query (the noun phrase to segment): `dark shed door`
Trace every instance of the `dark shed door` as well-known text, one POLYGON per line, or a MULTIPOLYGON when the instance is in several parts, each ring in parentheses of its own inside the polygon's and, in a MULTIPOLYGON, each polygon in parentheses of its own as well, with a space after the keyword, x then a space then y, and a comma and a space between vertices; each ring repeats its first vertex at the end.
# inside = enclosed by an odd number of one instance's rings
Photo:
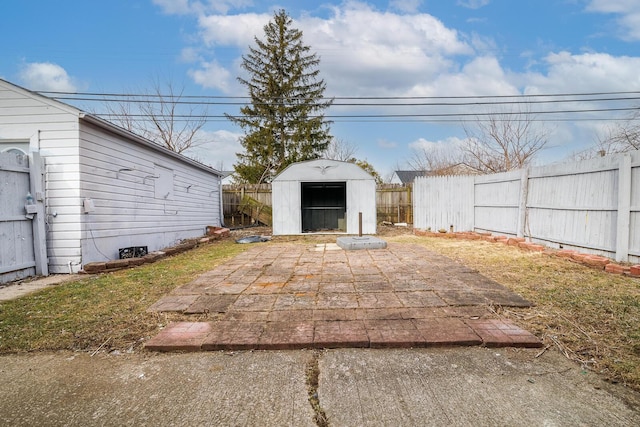
POLYGON ((330 231, 346 231, 346 182, 318 183, 313 182, 311 183, 301 183, 302 205, 302 232, 330 231))

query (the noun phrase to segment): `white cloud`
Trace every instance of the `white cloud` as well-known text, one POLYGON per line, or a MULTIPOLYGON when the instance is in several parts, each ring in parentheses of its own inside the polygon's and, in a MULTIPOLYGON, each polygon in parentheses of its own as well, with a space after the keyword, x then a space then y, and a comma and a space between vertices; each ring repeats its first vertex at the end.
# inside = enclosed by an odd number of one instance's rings
POLYGON ((250 0, 205 0, 201 1, 195 0, 153 0, 153 3, 160 7, 165 14, 175 14, 182 15, 193 14, 198 15, 206 13, 220 13, 225 14, 234 9, 241 9, 252 5, 254 3, 250 0))
POLYGON ((182 50, 179 58, 181 62, 188 63, 192 63, 196 62, 201 59, 201 55, 199 49, 195 47, 187 47, 183 49, 182 50))
POLYGON ((422 4, 422 0, 390 0, 390 6, 400 11, 409 13, 413 12, 417 12, 418 8, 422 4))
POLYGON ((449 137, 442 140, 434 141, 430 141, 424 138, 420 138, 408 144, 409 148, 416 151, 425 151, 429 152, 438 151, 442 152, 453 153, 460 149, 464 144, 465 140, 457 137, 449 137))
POLYGON ((377 146, 384 149, 393 149, 397 148, 398 144, 396 142, 390 141, 383 139, 381 139, 377 141, 377 146))
POLYGON ((460 71, 440 74, 435 78, 424 83, 420 82, 415 85, 412 91, 413 94, 423 96, 470 96, 493 95, 513 95, 519 93, 518 88, 512 83, 495 57, 486 56, 475 58, 463 66, 460 71))
MULTIPOLYGON (((464 41, 457 31, 448 28, 436 18, 428 14, 405 15, 377 10, 364 2, 350 1, 330 9, 332 15, 325 19, 305 15, 294 21, 294 27, 303 30, 305 44, 312 47, 312 51, 318 54, 321 60, 321 76, 327 84, 327 94, 372 95, 401 94, 410 90, 416 81, 430 80, 456 66, 452 57, 473 54, 473 48, 464 41)), ((236 49, 240 52, 246 51, 249 46, 254 44, 254 37, 263 37, 263 28, 272 18, 271 14, 248 13, 232 15, 203 14, 198 17, 199 35, 202 43, 210 49, 236 49)), ((201 84, 212 80, 203 77, 206 71, 222 74, 222 64, 216 64, 213 68, 204 61, 201 72, 192 72, 192 76, 201 84)), ((240 69, 233 69, 226 65, 228 73, 234 74, 240 69)))
POLYGON ((452 67, 452 57, 460 55, 472 55, 473 49, 461 39, 457 31, 447 28, 439 19, 427 14, 402 15, 375 10, 369 5, 357 2, 350 2, 339 8, 333 8, 333 15, 327 19, 306 17, 296 22, 303 31, 306 44, 310 45, 320 55, 322 75, 331 93, 349 93, 353 95, 390 94, 398 95, 409 90, 416 80, 428 80, 452 67))
POLYGON ((19 74, 21 82, 28 88, 37 91, 51 91, 74 92, 78 89, 64 68, 56 64, 45 62, 41 63, 25 63, 19 74))
POLYGON ((200 64, 201 68, 197 69, 192 69, 188 71, 189 76, 198 84, 205 88, 218 89, 225 93, 229 93, 232 83, 232 77, 230 72, 225 68, 221 66, 213 60, 212 62, 204 62, 200 64))
POLYGON ((232 132, 225 130, 218 130, 216 131, 199 131, 198 139, 205 142, 197 147, 190 149, 187 155, 193 157, 202 163, 209 165, 220 170, 231 170, 237 159, 236 153, 244 151, 239 141, 242 134, 232 132))
POLYGON ((154 4, 158 6, 162 9, 164 13, 169 14, 180 14, 178 15, 194 13, 195 6, 188 0, 152 0, 154 4))
POLYGON ((636 12, 640 10, 640 5, 637 0, 590 0, 587 6, 587 10, 596 12, 609 13, 619 13, 623 14, 636 12))
POLYGON ((640 90, 640 75, 638 71, 640 67, 640 57, 618 57, 602 53, 592 53, 575 55, 568 52, 550 53, 545 59, 548 69, 545 74, 527 74, 522 76, 526 86, 524 92, 528 94, 551 93, 580 93, 602 91, 635 91, 640 90))
POLYGON ((640 3, 636 0, 590 0, 585 10, 590 12, 620 15, 616 22, 620 27, 620 36, 624 39, 631 41, 635 41, 640 40, 640 3))
POLYGON ((490 3, 490 0, 458 0, 457 5, 468 8, 473 9, 478 9, 487 5, 490 3))
POLYGON ((249 45, 253 43, 255 36, 262 36, 263 28, 273 16, 270 14, 260 14, 249 13, 243 14, 224 16, 226 15, 203 15, 199 17, 198 22, 200 29, 200 35, 202 40, 206 46, 231 46, 246 49, 249 45))

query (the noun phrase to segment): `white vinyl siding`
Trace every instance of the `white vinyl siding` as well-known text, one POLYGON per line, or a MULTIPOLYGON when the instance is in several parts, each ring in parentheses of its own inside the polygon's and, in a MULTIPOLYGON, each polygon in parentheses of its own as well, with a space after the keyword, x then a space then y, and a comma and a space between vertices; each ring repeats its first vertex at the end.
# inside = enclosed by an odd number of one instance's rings
POLYGON ((133 246, 147 246, 151 252, 177 243, 181 240, 203 235, 207 225, 220 226, 220 178, 212 173, 199 169, 147 147, 134 143, 91 124, 83 123, 81 127, 81 141, 80 158, 81 184, 78 202, 81 206, 83 199, 91 199, 95 207, 93 212, 82 214, 83 231, 82 235, 83 263, 118 258, 118 248, 133 246))

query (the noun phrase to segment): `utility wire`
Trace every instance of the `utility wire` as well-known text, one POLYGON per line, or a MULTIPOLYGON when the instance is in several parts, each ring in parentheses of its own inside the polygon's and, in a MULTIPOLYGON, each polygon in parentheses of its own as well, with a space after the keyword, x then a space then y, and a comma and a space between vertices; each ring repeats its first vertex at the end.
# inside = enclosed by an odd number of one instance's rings
MULTIPOLYGON (((352 96, 324 98, 325 102, 333 99, 332 107, 470 107, 541 104, 558 104, 635 102, 640 105, 640 91, 620 91, 614 92, 561 93, 553 94, 518 95, 444 96, 412 96, 358 97, 352 96), (350 101, 363 101, 361 102, 335 102, 335 100, 350 101)), ((425 112, 406 114, 385 113, 379 114, 349 114, 309 115, 310 118, 322 117, 333 121, 344 122, 362 122, 375 121, 398 122, 451 122, 470 121, 469 116, 477 119, 483 117, 509 117, 509 120, 517 120, 518 116, 526 117, 526 121, 570 121, 593 120, 613 120, 609 117, 594 118, 592 113, 608 113, 628 111, 639 111, 640 107, 612 107, 590 108, 540 109, 535 111, 449 112, 429 113, 425 112), (579 115, 584 114, 592 114, 590 118, 568 117, 556 117, 563 114, 579 115), (545 120, 535 119, 536 115, 545 115, 545 120)), ((173 104, 210 106, 214 105, 229 106, 242 106, 255 105, 250 96, 210 96, 115 93, 41 91, 40 94, 59 100, 108 103, 173 104)), ((180 121, 195 120, 228 121, 228 115, 190 114, 182 114, 164 115, 160 113, 155 117, 180 121)), ((93 113, 97 116, 105 118, 119 118, 125 116, 142 120, 149 117, 148 114, 110 113, 105 114, 93 113)), ((281 105, 303 98, 296 98, 280 103, 276 100, 256 105, 281 105)), ((243 115, 231 114, 232 117, 243 118, 243 115)))
MULTIPOLYGON (((640 96, 640 91, 615 91, 613 92, 599 92, 543 94, 533 94, 529 95, 525 94, 511 95, 479 95, 457 96, 391 96, 381 97, 351 96, 339 97, 337 96, 322 98, 327 100, 336 99, 374 100, 403 99, 473 99, 502 98, 525 98, 548 97, 587 96, 602 96, 625 95, 635 94, 640 96)), ((55 91, 38 91, 39 94, 56 98, 60 95, 79 96, 105 96, 128 97, 167 98, 204 99, 252 99, 248 96, 226 96, 190 95, 143 94, 123 93, 74 92, 55 91)))

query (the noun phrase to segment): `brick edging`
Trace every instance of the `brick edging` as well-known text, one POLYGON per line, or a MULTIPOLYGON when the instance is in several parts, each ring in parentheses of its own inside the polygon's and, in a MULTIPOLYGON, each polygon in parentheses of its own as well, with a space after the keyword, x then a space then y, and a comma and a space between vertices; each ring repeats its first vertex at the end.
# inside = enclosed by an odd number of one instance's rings
POLYGON ((538 244, 526 241, 526 239, 521 237, 495 236, 490 233, 468 232, 445 232, 447 233, 434 232, 426 230, 414 229, 414 234, 418 236, 471 240, 481 240, 493 243, 500 243, 517 247, 520 249, 537 252, 542 252, 572 261, 587 266, 613 274, 627 275, 633 277, 640 277, 640 265, 629 266, 616 263, 607 257, 590 254, 581 253, 577 251, 564 249, 557 250, 538 244))
POLYGON ((81 273, 92 274, 116 271, 149 263, 152 263, 169 256, 181 253, 194 248, 205 245, 230 235, 230 229, 219 227, 207 227, 207 235, 200 238, 188 239, 177 245, 162 249, 163 250, 151 252, 142 257, 123 259, 119 259, 102 262, 93 262, 84 264, 81 273))

